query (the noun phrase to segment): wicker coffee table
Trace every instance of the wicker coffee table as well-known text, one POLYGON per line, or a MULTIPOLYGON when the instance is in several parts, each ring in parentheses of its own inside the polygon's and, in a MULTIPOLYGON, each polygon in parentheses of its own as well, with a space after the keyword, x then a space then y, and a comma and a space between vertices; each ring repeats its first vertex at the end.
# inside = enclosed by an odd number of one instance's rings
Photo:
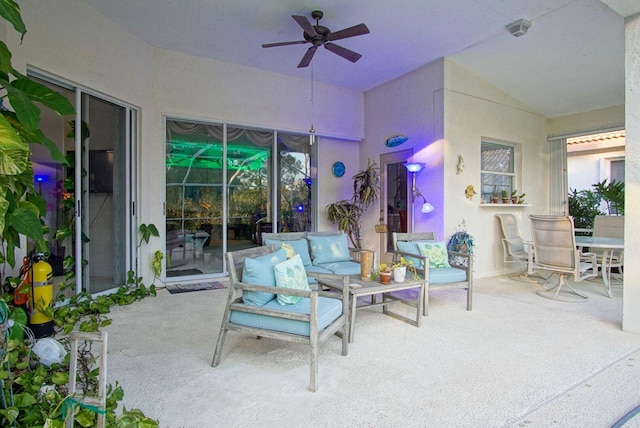
MULTIPOLYGON (((383 284, 378 281, 372 280, 362 280, 360 275, 352 275, 349 277, 350 287, 349 293, 350 299, 349 322, 349 342, 353 342, 356 311, 362 309, 382 306, 384 314, 408 323, 417 327, 421 325, 421 318, 424 308, 425 289, 428 284, 428 279, 408 280, 404 282, 392 282, 388 284, 383 284), (404 316, 390 310, 389 305, 400 303, 416 308, 416 315, 415 319, 404 316), (418 300, 407 300, 395 295, 389 293, 402 290, 412 289, 419 288, 418 300), (358 306, 358 297, 370 295, 371 299, 369 303, 361 303, 358 306), (382 295, 382 301, 377 301, 377 295, 382 295)), ((318 282, 322 285, 329 288, 342 291, 342 282, 324 278, 317 278, 318 282)))

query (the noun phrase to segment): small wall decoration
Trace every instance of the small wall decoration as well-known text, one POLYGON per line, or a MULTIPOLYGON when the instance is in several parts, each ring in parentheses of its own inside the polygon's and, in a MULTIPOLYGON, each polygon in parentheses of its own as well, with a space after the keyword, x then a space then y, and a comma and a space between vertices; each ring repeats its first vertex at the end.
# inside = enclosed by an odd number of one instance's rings
POLYGON ((471 200, 476 193, 475 189, 474 189, 473 185, 468 185, 465 190, 465 195, 467 199, 471 200))
POLYGON ((464 169, 464 160, 462 156, 463 155, 458 155, 457 170, 456 174, 459 175, 464 169))
POLYGON ((332 169, 332 173, 337 177, 342 177, 345 173, 346 169, 344 163, 339 161, 338 161, 333 164, 332 169))
POLYGON ((399 145, 402 144, 408 140, 408 136, 398 135, 388 138, 384 144, 388 147, 394 147, 399 145))

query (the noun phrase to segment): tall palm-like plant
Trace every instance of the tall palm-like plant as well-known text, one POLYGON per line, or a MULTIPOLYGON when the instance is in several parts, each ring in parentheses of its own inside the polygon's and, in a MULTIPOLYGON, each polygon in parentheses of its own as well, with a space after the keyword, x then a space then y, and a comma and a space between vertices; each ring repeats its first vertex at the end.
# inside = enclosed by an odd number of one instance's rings
POLYGON ((355 248, 361 248, 361 235, 362 217, 369 207, 378 200, 380 188, 379 169, 376 163, 369 160, 367 168, 359 172, 352 177, 354 181, 353 186, 354 193, 351 199, 347 200, 342 200, 332 203, 327 206, 327 212, 329 221, 333 224, 337 224, 338 229, 348 234, 350 240, 355 248))

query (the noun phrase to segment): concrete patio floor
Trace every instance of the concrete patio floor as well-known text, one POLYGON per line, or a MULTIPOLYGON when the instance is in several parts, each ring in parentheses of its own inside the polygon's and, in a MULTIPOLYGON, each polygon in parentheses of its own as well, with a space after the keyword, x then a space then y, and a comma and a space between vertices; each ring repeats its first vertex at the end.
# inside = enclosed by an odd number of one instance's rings
MULTIPOLYGON (((515 281, 505 277, 476 279, 473 311, 466 311, 464 290, 431 291, 430 312, 419 329, 382 314, 380 308, 360 311, 356 320, 357 336, 346 357, 340 355, 341 341, 337 338, 328 340, 319 349, 319 390, 315 393, 309 392, 309 351, 304 346, 229 332, 219 368, 210 366, 228 289, 172 294, 160 289, 157 297, 112 310, 113 325, 109 326, 108 382, 118 381, 125 389, 124 406, 142 409, 146 415, 159 420, 162 427, 400 427, 609 427, 640 403, 640 335, 621 331, 622 285, 613 285, 614 298, 606 297, 601 280, 587 281, 575 285, 590 296, 588 303, 565 303, 545 299, 534 293, 541 285, 515 281)), ((640 427, 640 416, 629 421, 624 427, 640 427)))

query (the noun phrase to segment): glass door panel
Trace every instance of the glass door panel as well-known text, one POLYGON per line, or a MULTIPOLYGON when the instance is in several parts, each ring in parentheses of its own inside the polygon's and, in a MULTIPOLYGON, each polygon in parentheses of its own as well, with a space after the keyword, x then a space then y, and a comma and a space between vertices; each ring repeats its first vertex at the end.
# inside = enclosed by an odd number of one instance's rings
POLYGON ((211 274, 223 273, 223 192, 223 126, 171 120, 167 120, 166 163, 165 167, 166 181, 166 275, 168 279, 211 274))
POLYGON ((274 133, 270 131, 260 131, 242 128, 228 127, 227 132, 226 160, 227 170, 227 221, 226 225, 227 235, 227 251, 232 251, 262 244, 262 232, 272 232, 272 152, 274 133))
POLYGON ((126 237, 127 211, 126 159, 128 148, 126 109, 111 102, 86 94, 83 98, 82 115, 89 127, 89 136, 84 140, 83 167, 86 171, 83 199, 83 232, 89 239, 83 250, 83 258, 88 261, 85 270, 86 289, 93 293, 104 291, 126 283, 127 259, 126 237))
POLYGON ((387 234, 381 234, 381 247, 386 253, 393 252, 393 247, 392 232, 409 232, 408 224, 411 224, 411 210, 408 209, 410 200, 409 193, 408 176, 404 164, 414 153, 410 150, 381 155, 380 159, 381 177, 381 190, 382 188, 380 217, 386 220, 387 228, 387 234))
POLYGON ((53 162, 47 151, 40 146, 34 145, 32 158, 37 184, 47 203, 47 215, 45 220, 50 230, 49 239, 51 254, 48 260, 52 267, 54 276, 61 276, 68 272, 63 266, 63 260, 70 257, 76 260, 76 292, 86 291, 92 294, 109 290, 125 284, 127 270, 132 269, 131 230, 133 221, 129 217, 128 207, 132 196, 130 189, 132 146, 135 112, 124 106, 86 93, 82 90, 62 83, 54 83, 42 77, 29 75, 31 78, 65 96, 73 103, 79 113, 75 116, 61 117, 46 109, 42 109, 41 129, 66 157, 68 166, 53 162), (77 246, 79 236, 85 236, 81 248, 77 246), (79 117, 81 125, 76 139, 76 124, 79 117), (83 207, 78 214, 76 207, 83 207))
POLYGON ((314 230, 312 205, 314 177, 312 179, 312 151, 314 146, 310 144, 308 135, 278 133, 278 140, 277 151, 279 159, 278 188, 278 232, 307 231, 314 230))

